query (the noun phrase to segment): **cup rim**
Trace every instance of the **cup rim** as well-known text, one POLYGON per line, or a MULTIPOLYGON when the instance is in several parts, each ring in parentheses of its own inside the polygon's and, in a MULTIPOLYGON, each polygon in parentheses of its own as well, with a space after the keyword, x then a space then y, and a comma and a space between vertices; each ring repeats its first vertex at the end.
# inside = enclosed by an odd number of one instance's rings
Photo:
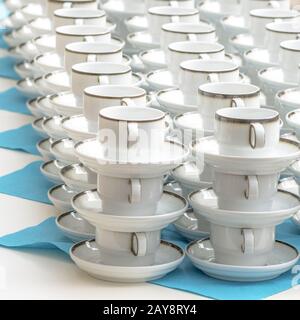
POLYGON ((115 100, 113 99, 132 98, 138 98, 142 97, 147 96, 147 92, 143 89, 138 87, 134 87, 126 85, 104 85, 100 87, 98 86, 91 86, 84 89, 84 95, 97 98, 99 97, 100 98, 110 99, 115 100), (92 93, 91 91, 94 87, 95 89, 114 88, 121 88, 119 87, 125 88, 136 89, 140 89, 141 93, 136 95, 123 95, 113 96, 109 95, 92 93))
POLYGON ((296 52, 300 52, 300 46, 299 44, 299 49, 292 48, 287 46, 287 44, 297 42, 299 42, 300 45, 300 40, 296 40, 298 39, 294 40, 286 40, 281 42, 280 44, 280 48, 284 49, 284 50, 296 52))
POLYGON ((265 29, 271 32, 277 33, 294 34, 300 34, 300 23, 295 24, 294 22, 293 24, 298 26, 299 28, 299 30, 297 31, 293 31, 289 30, 289 31, 274 29, 274 24, 276 28, 276 25, 283 24, 292 24, 292 22, 284 22, 280 23, 276 22, 271 22, 265 26, 265 29))
POLYGON ((259 9, 254 9, 249 12, 249 14, 250 16, 264 19, 287 19, 296 17, 300 15, 300 13, 297 11, 293 9, 279 9, 281 8, 275 9, 261 8, 259 9), (281 16, 273 16, 275 15, 266 16, 262 14, 257 13, 262 11, 266 12, 266 11, 271 13, 272 12, 274 13, 275 11, 283 13, 284 14, 281 16), (284 17, 283 15, 285 14, 286 14, 284 17))
MULTIPOLYGON (((68 2, 75 3, 92 3, 97 1, 95 0, 68 0, 68 2)), ((48 0, 49 2, 60 3, 64 3, 64 1, 62 0, 48 0)))
POLYGON ((186 8, 182 7, 162 6, 156 6, 148 9, 147 13, 152 15, 159 16, 163 16, 167 17, 174 16, 192 16, 198 14, 199 14, 199 10, 196 8, 186 8), (171 11, 168 13, 166 12, 154 12, 158 10, 164 10, 166 9, 171 11), (177 9, 179 11, 181 10, 181 12, 177 12, 176 13, 177 9), (171 12, 174 10, 175 12, 171 12))
POLYGON ((196 42, 197 43, 205 45, 215 45, 220 47, 218 48, 212 49, 208 49, 201 51, 195 52, 191 51, 187 51, 179 49, 175 49, 171 47, 174 46, 178 44, 187 43, 187 44, 191 43, 195 43, 195 42, 185 41, 178 41, 180 42, 175 42, 171 43, 168 45, 168 49, 173 52, 183 53, 192 54, 212 53, 218 53, 224 51, 225 51, 225 49, 223 45, 218 43, 205 42, 199 41, 196 42))
POLYGON ((88 54, 99 54, 103 55, 121 52, 123 49, 123 47, 116 45, 118 44, 108 43, 104 43, 106 42, 100 43, 94 42, 90 42, 78 41, 80 42, 76 42, 68 43, 65 47, 65 51, 67 51, 73 53, 85 55, 88 54), (112 48, 114 45, 115 49, 110 51, 105 52, 101 51, 102 52, 96 51, 87 51, 71 49, 70 47, 78 45, 79 44, 96 44, 100 46, 98 47, 102 47, 104 45, 110 45, 112 48))
POLYGON ((247 123, 247 124, 255 122, 264 123, 269 123, 277 121, 280 119, 279 113, 275 111, 269 109, 263 108, 239 108, 237 109, 241 112, 252 110, 251 111, 255 110, 256 113, 261 111, 256 111, 259 110, 263 110, 264 112, 268 112, 270 115, 263 118, 247 119, 239 117, 235 118, 225 115, 220 114, 220 113, 225 111, 226 110, 231 111, 236 109, 238 108, 222 108, 224 109, 217 110, 215 114, 215 120, 222 121, 220 122, 238 123, 243 124, 247 123), (270 114, 273 113, 273 116, 270 114))
POLYGON ((96 9, 78 8, 68 9, 70 8, 61 8, 54 11, 53 16, 66 19, 85 19, 83 20, 99 18, 107 16, 104 10, 96 9), (59 12, 62 11, 67 11, 74 12, 74 10, 83 11, 90 11, 91 13, 91 15, 90 16, 80 17, 68 16, 60 15, 59 12))
POLYGON ((214 73, 222 74, 223 73, 227 73, 239 70, 239 66, 232 62, 231 62, 224 60, 216 60, 214 59, 208 60, 190 59, 192 60, 187 60, 183 62, 180 64, 180 68, 185 71, 188 71, 194 73, 203 73, 207 74, 214 73), (224 62, 228 64, 232 64, 232 68, 229 68, 225 70, 217 70, 219 71, 213 70, 214 71, 208 70, 200 70, 202 71, 192 69, 184 66, 187 63, 191 61, 199 61, 203 62, 203 61, 211 63, 212 62, 218 63, 220 62, 224 62))
POLYGON ((249 97, 254 97, 260 94, 261 90, 260 88, 256 86, 251 84, 247 84, 231 82, 219 82, 217 83, 207 83, 199 86, 198 89, 198 93, 204 96, 211 97, 229 98, 242 97, 240 98, 249 97), (213 90, 209 91, 205 90, 205 87, 211 86, 216 84, 219 85, 226 85, 224 86, 231 85, 237 85, 250 88, 251 87, 253 88, 253 92, 240 94, 238 93, 234 94, 213 92, 213 90))
POLYGON ((155 110, 155 112, 159 113, 161 113, 156 116, 154 116, 150 119, 146 119, 142 120, 138 119, 134 119, 130 120, 126 119, 120 119, 120 117, 113 116, 109 115, 105 115, 105 113, 107 113, 113 109, 118 110, 118 109, 123 111, 124 110, 124 106, 117 106, 113 107, 108 107, 103 109, 99 111, 99 118, 101 118, 112 121, 119 122, 124 121, 128 123, 144 123, 155 122, 160 121, 165 118, 166 114, 166 113, 157 109, 144 107, 130 107, 130 109, 131 109, 135 108, 136 110, 141 111, 143 110, 147 112, 155 110))
POLYGON ((79 63, 72 66, 72 72, 79 74, 90 75, 96 76, 99 75, 120 75, 129 73, 132 71, 130 67, 123 64, 119 64, 106 62, 82 62, 84 63, 79 63), (90 72, 92 71, 87 72, 76 69, 77 68, 81 65, 83 65, 84 64, 98 64, 105 65, 103 64, 110 65, 117 65, 126 68, 126 71, 124 68, 124 71, 113 72, 109 71, 95 72, 90 72))
POLYGON ((110 34, 110 30, 108 28, 100 26, 90 25, 86 24, 88 25, 78 26, 80 25, 68 25, 60 26, 56 28, 55 33, 60 35, 67 36, 72 36, 70 37, 79 36, 83 37, 88 36, 93 36, 110 34), (83 33, 73 33, 67 32, 69 33, 63 32, 60 30, 65 28, 67 27, 73 29, 75 29, 79 27, 82 27, 90 29, 90 31, 87 35, 87 32, 83 33), (97 29, 98 27, 98 31, 95 30, 95 28, 97 29), (99 30, 102 29, 102 31, 99 30))
MULTIPOLYGON (((175 25, 189 25, 189 26, 193 25, 197 25, 201 26, 201 24, 193 23, 175 22, 171 23, 167 23, 162 25, 161 29, 164 31, 177 34, 206 34, 215 33, 216 31, 215 27, 209 24, 206 26, 211 28, 211 30, 203 31, 193 31, 189 32, 176 30, 178 31, 176 31, 168 29, 168 26, 175 25)), ((204 24, 203 27, 205 26, 204 24)))

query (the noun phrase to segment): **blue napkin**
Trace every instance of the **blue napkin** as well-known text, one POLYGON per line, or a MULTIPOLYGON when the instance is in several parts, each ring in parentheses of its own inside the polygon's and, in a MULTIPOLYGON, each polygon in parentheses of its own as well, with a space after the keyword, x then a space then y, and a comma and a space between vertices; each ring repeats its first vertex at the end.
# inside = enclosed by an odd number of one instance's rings
POLYGON ((0 20, 1 20, 7 17, 9 13, 9 11, 6 6, 4 2, 2 1, 0 1, 0 20))
POLYGON ((14 69, 15 64, 16 62, 15 58, 9 56, 5 56, 5 57, 0 58, 0 77, 8 78, 11 79, 15 80, 19 80, 21 79, 14 69))
POLYGON ((27 108, 26 103, 28 99, 27 97, 26 97, 19 91, 15 88, 11 88, 1 93, 0 94, 0 110, 4 110, 17 113, 28 115, 32 115, 30 111, 27 108))
MULTIPOLYGON (((8 44, 4 41, 3 36, 4 33, 8 31, 7 30, 6 28, 0 28, 0 49, 7 49, 9 48, 8 44)), ((1 3, 0 5, 0 16, 1 14, 1 3)))
MULTIPOLYGON (((235 299, 239 300, 250 299, 262 299, 275 294, 286 290, 290 288, 293 275, 288 272, 276 279, 268 281, 255 283, 247 283, 231 282, 214 279, 207 276, 197 269, 185 258, 183 264, 176 270, 165 277, 151 282, 152 283, 166 287, 182 290, 216 299, 235 299)), ((55 217, 48 219, 36 226, 25 229, 15 233, 4 236, 0 238, 0 245, 13 248, 19 247, 34 248, 39 249, 44 248, 48 249, 52 248, 56 248, 68 253, 73 243, 64 236, 56 227, 55 222, 55 217)), ((300 249, 300 233, 294 227, 291 222, 288 221, 278 228, 278 235, 289 234, 290 241, 300 249)), ((163 231, 163 239, 171 241, 184 248, 187 243, 175 230, 172 226, 163 231)))
POLYGON ((8 149, 21 151, 26 152, 31 154, 40 155, 39 151, 36 149, 36 144, 43 138, 37 134, 32 127, 31 124, 27 124, 18 128, 6 131, 0 133, 0 147, 8 149))
POLYGON ((50 204, 47 194, 48 190, 53 186, 53 183, 49 182, 42 174, 40 171, 40 166, 43 161, 36 161, 31 163, 23 168, 12 173, 0 177, 0 193, 34 201, 50 204))

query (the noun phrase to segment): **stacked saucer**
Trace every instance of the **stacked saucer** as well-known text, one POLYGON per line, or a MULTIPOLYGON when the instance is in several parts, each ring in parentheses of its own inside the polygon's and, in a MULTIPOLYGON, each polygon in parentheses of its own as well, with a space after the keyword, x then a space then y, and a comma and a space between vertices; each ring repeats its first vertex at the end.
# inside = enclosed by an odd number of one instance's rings
POLYGON ((214 173, 213 188, 204 189, 193 192, 189 195, 189 199, 196 215, 206 218, 210 224, 210 238, 193 242, 187 247, 187 255, 195 266, 210 276, 221 279, 236 281, 260 281, 274 278, 291 268, 297 261, 299 257, 298 251, 290 245, 275 240, 275 226, 294 215, 300 209, 300 197, 285 191, 277 190, 279 174, 300 156, 299 144, 288 140, 280 139, 280 124, 278 112, 269 109, 237 108, 226 108, 216 111, 215 128, 215 136, 200 139, 192 145, 192 150, 197 156, 197 161, 204 161, 213 167, 214 173))
POLYGON ((187 208, 187 201, 180 196, 163 190, 164 174, 185 160, 188 155, 188 150, 182 145, 165 140, 165 114, 157 109, 141 107, 108 107, 101 110, 99 114, 99 131, 96 138, 80 142, 75 145, 76 154, 82 163, 98 174, 97 189, 80 193, 73 198, 72 205, 78 214, 96 228, 96 240, 82 242, 74 246, 71 250, 71 256, 75 263, 84 271, 98 278, 112 281, 133 282, 144 281, 160 277, 173 270, 182 262, 184 255, 181 249, 173 244, 161 240, 160 231, 183 215, 187 208))

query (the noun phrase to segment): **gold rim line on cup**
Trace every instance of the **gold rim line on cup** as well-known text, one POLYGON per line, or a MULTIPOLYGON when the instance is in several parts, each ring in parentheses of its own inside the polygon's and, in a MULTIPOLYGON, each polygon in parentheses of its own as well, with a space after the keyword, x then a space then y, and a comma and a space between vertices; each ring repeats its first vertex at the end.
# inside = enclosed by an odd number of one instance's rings
MULTIPOLYGON (((207 74, 214 73, 220 74, 232 72, 238 70, 239 70, 239 66, 236 66, 231 69, 225 70, 208 70, 210 71, 202 70, 197 70, 191 69, 184 67, 181 65, 180 64, 180 68, 183 70, 195 73, 209 73, 207 74)), ((210 61, 212 60, 208 60, 206 61, 210 61)), ((204 60, 199 60, 202 61, 204 60)))
POLYGON ((279 114, 275 115, 271 118, 265 119, 266 118, 250 119, 237 119, 226 116, 220 115, 216 112, 215 115, 215 119, 223 122, 240 123, 248 123, 248 124, 253 122, 268 123, 278 121, 280 118, 279 114))
MULTIPOLYGON (((199 15, 199 10, 196 8, 186 8, 190 11, 194 10, 192 11, 194 12, 184 12, 185 9, 180 7, 177 8, 182 10, 182 12, 180 13, 154 13, 150 11, 155 8, 161 8, 159 7, 153 7, 149 9, 148 10, 147 14, 158 16, 171 17, 175 16, 174 17, 178 16, 179 17, 190 16, 199 15)), ((172 7, 170 6, 171 9, 177 7, 172 7)))
MULTIPOLYGON (((92 54, 107 55, 109 54, 121 52, 123 49, 123 47, 107 52, 94 52, 78 51, 70 49, 68 47, 69 43, 68 45, 65 46, 65 51, 67 51, 73 53, 85 55, 86 54, 92 54)), ((100 47, 102 43, 100 42, 89 42, 92 43, 96 43, 100 45, 100 47)), ((107 43, 103 42, 103 44, 113 44, 111 43, 107 43)), ((74 44, 75 43, 71 43, 69 44, 74 44)), ((79 43, 81 43, 80 41, 79 43)), ((117 44, 116 45, 117 47, 117 44)))
MULTIPOLYGON (((119 66, 126 67, 127 67, 127 70, 122 72, 118 72, 112 73, 108 71, 106 72, 101 72, 97 73, 80 71, 73 68, 77 65, 72 66, 72 72, 79 74, 91 75, 95 76, 108 75, 114 76, 115 75, 120 75, 125 74, 133 71, 131 69, 129 66, 119 64, 121 65, 119 66)), ((115 63, 109 62, 104 62, 109 64, 113 64, 115 63)), ((81 62, 84 63, 89 63, 87 62, 81 62)), ((90 62, 93 63, 98 63, 96 62, 90 62)), ((99 62, 97 62, 101 64, 103 63, 99 62)))
MULTIPOLYGON (((96 33, 94 32, 90 34, 73 34, 61 32, 57 30, 57 29, 61 27, 58 27, 56 28, 55 33, 57 34, 69 37, 81 37, 94 36, 110 34, 111 32, 108 28, 107 30, 100 32, 99 31, 96 33)), ((83 27, 92 26, 90 25, 83 25, 83 27)), ((106 27, 101 27, 104 29, 106 29, 106 27)), ((74 25, 75 26, 78 27, 78 25, 74 25)), ((70 25, 70 26, 74 26, 72 25, 70 25)), ((47 35, 49 36, 48 33, 47 35)), ((63 25, 62 27, 64 27, 63 25)), ((44 36, 46 36, 45 34, 44 36)))
POLYGON ((187 34, 206 34, 215 33, 216 31, 216 29, 211 24, 207 24, 211 27, 212 27, 212 30, 208 31, 193 31, 189 32, 185 31, 175 31, 167 29, 166 29, 165 25, 170 24, 168 23, 167 23, 161 27, 162 30, 168 32, 172 33, 187 34))
POLYGON ((166 113, 162 111, 160 111, 164 113, 163 115, 158 118, 157 116, 155 119, 147 120, 125 120, 113 118, 109 117, 110 116, 105 116, 100 113, 99 113, 98 117, 101 118, 108 120, 109 120, 117 122, 123 122, 132 123, 130 122, 139 123, 146 123, 159 121, 165 118, 166 117, 166 113))
MULTIPOLYGON (((209 92, 204 90, 200 88, 203 85, 200 85, 197 92, 204 96, 210 97, 229 98, 239 98, 237 97, 243 98, 254 97, 258 95, 261 91, 261 90, 258 86, 255 92, 240 94, 239 93, 235 94, 229 94, 221 93, 209 92)), ((253 86, 254 88, 254 85, 250 85, 253 86)))
MULTIPOLYGON (((59 10, 70 10, 72 11, 72 8, 62 8, 58 9, 54 11, 53 15, 60 18, 69 19, 92 19, 101 18, 105 16, 106 16, 106 12, 100 9, 94 9, 82 8, 78 7, 80 8, 73 8, 73 9, 77 9, 80 10, 80 9, 92 11, 94 15, 92 16, 81 17, 67 16, 60 15, 56 13, 59 10), (95 14, 98 13, 97 15, 95 14)), ((31 20, 35 20, 37 18, 35 18, 31 20)), ((70 0, 66 1, 69 2, 69 1, 70 0)), ((93 2, 95 1, 90 1, 93 2)))
POLYGON ((95 94, 87 92, 87 89, 91 88, 89 87, 88 87, 84 89, 84 95, 97 98, 97 97, 101 98, 110 99, 114 99, 131 98, 139 98, 147 96, 147 92, 146 91, 138 95, 134 95, 128 96, 130 95, 124 95, 115 97, 102 95, 95 94))
MULTIPOLYGON (((175 49, 170 48, 171 43, 168 47, 169 50, 173 52, 183 53, 190 54, 201 54, 218 53, 224 51, 225 51, 224 47, 222 48, 208 51, 208 50, 203 51, 199 52, 186 51, 175 49)), ((202 42, 204 41, 200 41, 198 42, 202 42)), ((211 43, 212 45, 214 44, 212 43, 211 43)))
POLYGON ((66 2, 73 3, 71 4, 81 3, 79 4, 84 3, 93 3, 98 1, 94 0, 66 0, 68 1, 60 0, 47 0, 50 2, 58 3, 62 3, 62 4, 66 2))
POLYGON ((286 31, 280 30, 282 31, 276 30, 274 30, 267 26, 265 26, 265 29, 271 32, 278 33, 293 34, 298 35, 296 34, 300 34, 300 22, 299 24, 299 30, 297 31, 286 31))

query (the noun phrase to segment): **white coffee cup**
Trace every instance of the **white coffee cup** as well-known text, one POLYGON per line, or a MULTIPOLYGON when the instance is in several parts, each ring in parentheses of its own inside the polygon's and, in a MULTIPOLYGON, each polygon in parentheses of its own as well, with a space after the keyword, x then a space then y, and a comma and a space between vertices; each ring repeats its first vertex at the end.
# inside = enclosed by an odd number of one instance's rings
POLYGON ((266 25, 266 29, 265 44, 269 52, 270 58, 270 62, 276 63, 278 62, 279 54, 280 42, 288 40, 295 40, 299 38, 300 34, 300 23, 288 22, 273 22, 266 25))
POLYGON ((216 83, 207 83, 200 86, 198 90, 198 103, 197 103, 199 112, 202 116, 203 120, 204 129, 210 131, 214 130, 214 122, 215 112, 220 109, 224 108, 233 107, 237 107, 260 108, 260 89, 256 86, 250 84, 231 82, 218 82, 216 83))
POLYGON ((300 40, 289 40, 281 42, 280 46, 279 57, 279 62, 284 74, 284 81, 289 82, 298 83, 299 77, 299 67, 298 69, 300 62, 300 40))
POLYGON ((148 10, 147 15, 148 25, 149 31, 152 37, 153 42, 159 43, 160 39, 161 29, 162 25, 172 22, 182 22, 195 23, 199 22, 199 11, 195 8, 186 8, 167 6, 163 6, 159 7, 153 7, 148 10))
POLYGON ((72 67, 71 81, 71 85, 72 91, 80 104, 82 102, 83 93, 85 88, 95 85, 130 85, 132 82, 132 72, 130 67, 123 64, 110 63, 106 62, 86 62, 77 64, 72 67))
POLYGON ((111 43, 89 42, 72 42, 65 46, 64 62, 65 70, 71 75, 72 66, 79 63, 86 62, 101 62, 122 63, 123 55, 122 49, 124 45, 111 43))
POLYGON ((243 228, 235 228, 212 224, 210 226, 210 239, 214 249, 216 262, 223 264, 242 266, 262 266, 266 264, 273 249, 275 241, 275 227, 269 227, 253 229, 243 228))
POLYGON ((95 86, 89 87, 84 90, 84 108, 83 113, 87 120, 88 120, 89 128, 92 132, 96 131, 98 128, 98 115, 100 110, 104 108, 114 106, 121 105, 132 106, 145 107, 147 103, 147 94, 145 90, 141 88, 132 86, 118 85, 102 85, 100 86, 95 86))
POLYGON ((106 27, 106 13, 102 10, 91 9, 79 8, 77 9, 73 8, 71 9, 60 9, 56 10, 53 14, 53 25, 54 31, 58 26, 71 25, 82 25, 86 24, 91 25, 96 25, 106 27))
POLYGON ((215 118, 215 136, 218 142, 220 151, 222 154, 246 155, 267 153, 274 149, 278 145, 280 136, 280 120, 278 112, 274 110, 262 108, 225 108, 216 111, 215 118))
POLYGON ((241 13, 245 20, 246 26, 249 26, 249 13, 254 9, 261 9, 265 8, 276 9, 284 9, 288 10, 289 8, 289 0, 243 0, 242 3, 241 13))
POLYGON ((165 53, 167 53, 169 44, 174 42, 187 41, 195 41, 212 42, 216 42, 217 37, 216 36, 216 30, 214 26, 200 21, 201 22, 195 23, 186 23, 182 22, 174 23, 169 23, 162 25, 161 30, 161 37, 160 39, 161 47, 165 53))
POLYGON ((104 264, 116 266, 143 266, 152 265, 155 259, 155 255, 160 245, 161 238, 160 231, 142 232, 133 233, 127 232, 119 232, 104 230, 97 226, 96 229, 96 242, 101 251, 101 260, 104 264))
POLYGON ((67 9, 74 8, 80 8, 97 9, 98 5, 97 1, 95 0, 70 0, 66 1, 56 0, 48 0, 46 3, 46 15, 50 18, 52 18, 54 12, 58 9, 63 8, 67 9))
POLYGON ((97 188, 101 198, 103 212, 113 215, 126 216, 144 216, 155 215, 156 213, 158 203, 162 195, 163 189, 163 177, 151 178, 143 179, 145 178, 130 178, 132 179, 110 177, 104 176, 99 174, 97 188))
POLYGON ((124 106, 119 106, 117 107, 110 107, 102 109, 99 113, 99 123, 98 140, 104 145, 104 149, 108 158, 113 159, 117 159, 120 161, 127 161, 127 157, 134 155, 138 158, 150 156, 157 156, 158 153, 161 152, 161 148, 165 139, 165 118, 166 114, 158 109, 141 107, 136 107, 124 108, 124 106))
POLYGON ((168 51, 166 55, 166 61, 168 68, 172 74, 173 78, 174 84, 178 84, 178 77, 180 70, 180 65, 183 61, 195 59, 204 59, 223 60, 225 57, 225 53, 224 46, 218 43, 202 42, 199 41, 195 42, 187 41, 182 42, 177 42, 171 43, 168 47, 168 51))
POLYGON ((183 93, 185 103, 191 105, 197 105, 197 95, 198 87, 204 83, 213 82, 239 82, 239 69, 237 65, 233 62, 222 60, 199 60, 189 60, 185 61, 180 64, 179 82, 179 86, 183 93))
POLYGON ((94 42, 110 42, 111 38, 111 33, 106 27, 90 25, 66 25, 68 26, 63 26, 56 28, 56 50, 59 56, 62 58, 64 54, 65 46, 70 43, 75 42, 81 41, 94 42))
POLYGON ((234 210, 246 212, 253 212, 271 210, 273 203, 273 198, 277 191, 279 177, 279 173, 268 175, 251 176, 245 175, 234 175, 216 171, 215 174, 213 184, 213 188, 218 198, 218 205, 220 209, 227 210, 234 210))
POLYGON ((299 14, 296 10, 274 9, 256 9, 251 11, 250 12, 250 31, 253 36, 253 41, 254 47, 259 47, 263 48, 265 44, 265 34, 264 30, 266 25, 272 22, 279 22, 294 21, 298 20, 299 14))
POLYGON ((177 7, 190 8, 194 8, 195 6, 195 0, 145 0, 146 10, 147 10, 150 8, 158 6, 170 6, 177 7))

